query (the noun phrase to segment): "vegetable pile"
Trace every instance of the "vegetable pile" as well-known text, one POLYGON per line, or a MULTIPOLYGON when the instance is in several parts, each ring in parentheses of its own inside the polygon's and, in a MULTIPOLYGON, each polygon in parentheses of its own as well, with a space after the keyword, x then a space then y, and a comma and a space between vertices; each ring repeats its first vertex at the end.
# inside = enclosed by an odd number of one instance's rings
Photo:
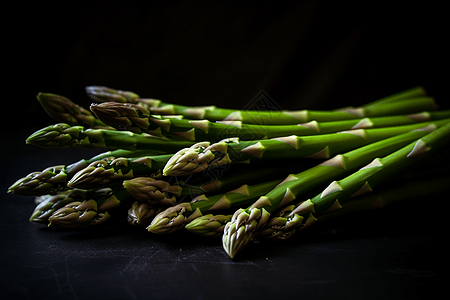
POLYGON ((63 96, 40 92, 36 98, 56 123, 39 130, 28 137, 26 143, 45 148, 75 147, 106 150, 99 155, 33 172, 21 178, 9 187, 9 192, 34 197, 36 204, 29 221, 47 225, 74 229, 98 227, 111 219, 126 219, 129 224, 155 234, 166 234, 185 229, 191 233, 221 240, 225 251, 232 259, 251 242, 286 239, 320 221, 372 208, 380 208, 395 202, 408 200, 410 196, 443 190, 450 181, 447 173, 421 176, 445 151, 450 141, 450 110, 439 110, 434 98, 419 86, 368 103, 360 107, 348 107, 332 110, 284 110, 280 111, 238 110, 213 106, 196 107, 167 103, 155 99, 141 98, 137 93, 100 86, 88 86, 85 91, 93 102, 89 109, 80 106, 63 96))

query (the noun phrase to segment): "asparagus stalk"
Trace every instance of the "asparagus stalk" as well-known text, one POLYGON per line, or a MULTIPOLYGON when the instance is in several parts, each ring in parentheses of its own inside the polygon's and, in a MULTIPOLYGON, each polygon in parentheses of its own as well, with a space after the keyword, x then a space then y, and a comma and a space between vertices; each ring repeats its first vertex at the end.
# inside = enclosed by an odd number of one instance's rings
MULTIPOLYGON (((387 183, 378 191, 349 199, 349 202, 342 205, 342 209, 326 214, 319 216, 317 221, 325 221, 357 211, 376 208, 382 208, 388 205, 403 201, 410 199, 419 199, 422 197, 429 197, 434 194, 439 194, 449 189, 448 185, 449 179, 448 173, 450 170, 450 165, 446 164, 443 167, 442 162, 447 162, 450 157, 447 153, 436 154, 423 161, 421 165, 410 170, 397 179, 391 180, 387 183)), ((233 215, 211 214, 207 214, 199 217, 186 224, 185 228, 189 231, 200 236, 211 237, 221 237, 225 226, 231 219, 233 215)), ((293 210, 299 204, 291 204, 284 208, 270 218, 277 218, 293 210)), ((314 196, 315 192, 309 192, 314 196)))
POLYGON ((72 126, 62 123, 51 125, 37 131, 27 138, 26 143, 45 148, 58 148, 75 147, 93 149, 105 148, 116 149, 121 149, 134 151, 139 150, 153 150, 156 154, 171 153, 185 147, 191 146, 193 142, 180 140, 174 141, 161 138, 147 134, 136 134, 126 131, 121 131, 102 129, 86 129, 82 126, 72 126))
POLYGON ((385 106, 377 105, 373 106, 367 105, 355 108, 351 107, 341 109, 324 111, 314 110, 304 110, 290 111, 286 110, 278 111, 262 111, 238 110, 230 109, 227 116, 222 119, 223 115, 214 116, 214 113, 206 113, 214 111, 215 107, 209 107, 196 109, 191 115, 183 115, 188 119, 195 119, 197 120, 208 119, 215 122, 220 121, 239 121, 245 124, 270 125, 292 125, 314 121, 321 122, 325 122, 375 117, 392 115, 409 114, 430 110, 431 111, 439 109, 433 97, 418 97, 409 99, 402 99, 385 106))
POLYGON ((118 149, 111 151, 106 151, 95 156, 89 159, 82 159, 69 165, 62 165, 52 166, 40 171, 33 172, 21 178, 9 187, 8 192, 28 196, 34 196, 53 195, 59 192, 70 189, 67 185, 69 180, 79 171, 87 167, 93 162, 105 160, 111 157, 122 157, 127 158, 149 156, 154 151, 142 150, 132 151, 128 150, 118 149))
POLYGON ((88 159, 82 159, 78 161, 67 166, 67 173, 75 173, 86 167, 90 164, 95 161, 102 160, 111 157, 133 158, 137 158, 150 156, 161 155, 165 155, 150 149, 131 150, 121 149, 113 149, 115 150, 105 151, 88 159))
POLYGON ((111 216, 110 212, 118 209, 118 208, 126 206, 134 200, 124 188, 121 189, 115 190, 111 193, 101 197, 87 198, 83 200, 73 201, 54 211, 48 218, 48 226, 57 226, 72 229, 84 228, 101 224, 107 221, 111 216))
POLYGON ((87 128, 103 128, 113 130, 113 128, 105 124, 93 115, 90 110, 84 108, 76 104, 69 99, 65 97, 56 94, 48 93, 39 93, 37 96, 38 101, 46 112, 55 122, 60 123, 64 123, 68 124, 72 126, 84 126, 87 128))
POLYGON ((266 193, 272 189, 283 180, 281 179, 277 179, 275 180, 269 181, 249 186, 246 184, 236 189, 223 194, 214 195, 209 197, 205 195, 201 195, 189 202, 184 202, 168 208, 160 213, 155 217, 147 228, 148 231, 159 234, 164 234, 173 232, 182 229, 188 223, 194 219, 207 213, 226 210, 235 207, 239 207, 243 205, 248 205, 253 202, 260 196, 266 193))
POLYGON ((163 175, 172 176, 181 176, 196 173, 211 168, 219 166, 223 166, 233 162, 255 161, 271 159, 280 159, 281 156, 286 159, 298 159, 303 158, 326 159, 334 155, 358 148, 371 143, 433 124, 438 127, 447 123, 450 119, 444 119, 431 122, 423 122, 414 124, 374 129, 359 129, 328 134, 317 135, 300 137, 295 135, 283 137, 262 140, 242 141, 237 138, 225 140, 217 143, 203 142, 197 143, 188 148, 185 148, 175 153, 167 163, 163 170, 163 175))
POLYGON ((68 187, 73 188, 79 188, 88 189, 97 186, 106 185, 141 176, 149 176, 155 178, 160 178, 162 175, 162 169, 172 156, 170 153, 166 155, 146 156, 136 158, 116 157, 111 156, 100 160, 94 161, 88 165, 88 166, 74 174, 67 184, 68 187))
MULTIPOLYGON (((92 162, 86 167, 74 174, 67 184, 68 188, 79 188, 88 189, 102 185, 107 185, 124 180, 130 180, 134 178, 141 178, 135 180, 136 188, 149 184, 147 181, 153 178, 161 178, 163 168, 172 156, 173 155, 167 155, 147 156, 135 158, 114 157, 112 156, 92 162)), ((250 183, 257 181, 261 178, 272 179, 292 170, 295 166, 290 164, 281 166, 266 163, 264 166, 256 165, 253 168, 259 171, 255 174, 249 173, 246 165, 236 166, 233 170, 229 169, 227 175, 208 172, 204 174, 194 174, 186 178, 180 179, 176 178, 178 186, 182 187, 182 195, 192 195, 194 191, 203 193, 228 189, 229 190, 234 189, 244 181, 250 183)))
MULTIPOLYGON (((92 104, 91 109, 98 118, 110 126, 119 130, 127 130, 138 134, 145 133, 173 138, 174 136, 191 141, 216 141, 232 137, 236 137, 249 140, 270 138, 291 135, 301 136, 323 134, 352 129, 388 127, 411 124, 418 122, 449 118, 450 110, 446 111, 428 112, 424 111, 416 114, 390 116, 323 122, 312 121, 307 123, 291 125, 266 125, 244 124, 240 121, 221 121, 214 123, 207 120, 169 119, 151 115, 150 111, 140 106, 127 103, 106 102, 99 104, 92 104)), ((421 105, 422 101, 409 100, 408 107, 411 111, 416 102, 421 105)), ((394 104, 385 104, 377 110, 385 109, 394 104)))
POLYGON ((226 225, 224 230, 224 234, 222 239, 224 248, 231 258, 244 249, 250 240, 252 240, 254 232, 263 227, 268 220, 270 216, 275 210, 288 204, 304 194, 322 186, 333 180, 336 180, 355 171, 381 155, 387 155, 426 135, 428 132, 436 130, 437 126, 430 125, 419 130, 415 130, 372 143, 345 153, 338 154, 334 157, 321 163, 314 167, 299 173, 289 175, 282 183, 265 195, 261 196, 255 203, 248 207, 237 210, 233 215, 231 222, 226 225))
MULTIPOLYGON (((118 90, 111 88, 103 86, 86 86, 85 90, 88 96, 94 101, 98 103, 107 102, 132 103, 137 103, 141 100, 145 100, 150 98, 142 98, 136 93, 130 91, 118 90)), ((412 98, 422 96, 426 96, 427 92, 423 86, 416 86, 390 95, 371 102, 366 105, 387 103, 395 101, 401 99, 412 98)), ((161 102, 161 100, 153 99, 149 99, 153 101, 158 101, 160 107, 161 106, 174 105, 161 102)))
MULTIPOLYGON (((205 200, 211 197, 210 202, 214 206, 214 201, 219 200, 225 201, 225 194, 232 190, 238 191, 244 188, 241 182, 247 182, 246 189, 248 184, 253 185, 249 188, 252 192, 253 198, 257 190, 261 190, 257 184, 273 180, 276 180, 296 168, 291 166, 274 168, 269 167, 252 169, 252 173, 247 170, 245 172, 241 169, 221 177, 217 177, 204 183, 196 178, 187 181, 175 179, 176 183, 172 185, 169 180, 156 179, 151 177, 137 177, 123 181, 123 185, 132 196, 139 201, 151 204, 159 203, 160 205, 173 206, 181 202, 186 202, 190 200, 181 199, 183 194, 192 197, 192 201, 201 199, 205 200), (218 196, 219 192, 222 196, 218 196)), ((240 199, 238 195, 234 195, 233 200, 246 201, 240 199)), ((247 193, 243 193, 241 197, 248 197, 247 193)))
POLYGON ((85 200, 87 191, 83 190, 74 189, 60 192, 54 195, 48 195, 38 203, 33 212, 29 220, 37 223, 48 224, 48 219, 50 215, 58 209, 72 202, 79 200, 85 200))
POLYGON ((294 171, 304 170, 312 166, 314 162, 313 160, 306 161, 305 163, 300 166, 293 164, 288 160, 269 161, 262 163, 256 163, 251 165, 243 164, 235 164, 221 174, 214 174, 210 175, 208 172, 200 178, 194 175, 192 175, 182 180, 182 186, 187 186, 186 190, 187 190, 186 194, 193 194, 197 192, 210 195, 225 192, 236 189, 244 183, 248 185, 252 185, 281 178, 294 171), (211 177, 211 179, 205 182, 203 177, 211 177))
MULTIPOLYGON (((238 110, 233 109, 221 108, 214 106, 196 107, 165 103, 160 100, 154 99, 144 99, 137 97, 128 101, 115 101, 116 94, 115 90, 107 87, 96 86, 86 87, 87 95, 97 102, 106 102, 104 101, 119 102, 138 103, 149 110, 154 114, 163 115, 167 114, 176 115, 182 115, 188 119, 200 120, 205 119, 211 121, 240 121, 247 124, 285 125, 303 123, 309 122, 314 120, 319 121, 335 121, 340 120, 379 116, 378 109, 382 109, 384 114, 388 113, 379 104, 384 103, 391 105, 395 102, 400 102, 399 106, 395 109, 395 105, 391 106, 392 110, 389 114, 393 115, 401 113, 406 109, 413 106, 412 101, 408 104, 402 100, 406 99, 425 96, 425 90, 421 87, 414 88, 386 97, 375 102, 373 106, 369 103, 362 107, 356 108, 351 107, 334 111, 310 111, 306 110, 288 111, 290 110, 276 111, 238 110)), ((426 110, 436 110, 436 105, 431 97, 419 111, 426 110)), ((409 112, 419 112, 416 110, 409 112)))
MULTIPOLYGON (((29 220, 33 222, 49 225, 49 218, 54 212, 68 204, 75 202, 82 202, 86 200, 93 199, 98 199, 103 198, 108 199, 114 193, 114 189, 108 188, 104 188, 100 189, 86 190, 76 189, 63 191, 54 195, 49 196, 44 199, 36 206, 29 220)), ((104 206, 104 208, 108 207, 109 203, 104 206)))
POLYGON ((12 184, 8 189, 8 193, 14 193, 26 196, 40 196, 48 194, 53 195, 57 194, 57 193, 68 189, 67 186, 67 176, 66 169, 64 165, 59 165, 48 167, 41 171, 32 172, 26 176, 21 178, 12 184))
MULTIPOLYGON (((422 198, 440 194, 448 190, 448 182, 450 182, 450 178, 446 173, 443 177, 423 178, 423 175, 418 179, 404 179, 398 184, 394 186, 383 187, 376 192, 349 199, 348 202, 343 203, 340 209, 318 216, 318 222, 325 222, 363 211, 385 208, 387 206, 407 201, 415 201, 422 198)), ((186 224, 185 228, 196 235, 214 238, 222 236, 225 225, 231 220, 232 215, 212 214, 208 214, 199 217, 186 224)), ((283 218, 295 209, 300 204, 292 204, 285 207, 270 218, 269 222, 277 223, 277 218, 283 218)), ((278 235, 270 234, 265 237, 276 240, 278 235)))
POLYGON ((280 217, 276 218, 261 228, 258 237, 275 237, 279 239, 284 239, 293 235, 296 231, 305 229, 314 223, 320 216, 340 208, 346 202, 353 198, 373 191, 374 188, 387 182, 395 176, 406 169, 416 165, 433 153, 440 150, 448 145, 450 140, 450 123, 436 130, 400 149, 386 156, 375 159, 369 164, 348 176, 338 181, 333 181, 320 193, 314 197, 305 201, 301 201, 292 211, 280 217))

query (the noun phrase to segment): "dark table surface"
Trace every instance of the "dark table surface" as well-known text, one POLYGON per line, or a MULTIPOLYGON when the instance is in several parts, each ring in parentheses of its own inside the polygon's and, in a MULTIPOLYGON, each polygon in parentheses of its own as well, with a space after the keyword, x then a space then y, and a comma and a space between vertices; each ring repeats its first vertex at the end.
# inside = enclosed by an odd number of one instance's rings
POLYGON ((295 235, 291 239, 275 243, 252 244, 234 260, 230 259, 222 248, 220 240, 201 238, 184 231, 168 235, 155 235, 119 221, 92 231, 78 231, 50 228, 27 221, 34 207, 32 198, 6 193, 8 186, 16 180, 32 171, 69 161, 74 161, 92 154, 92 150, 56 149, 42 149, 21 143, 35 128, 26 128, 9 139, 16 141, 15 146, 3 146, 1 188, 4 192, 0 202, 2 214, 1 223, 1 292, 10 299, 54 299, 58 298, 77 299, 99 298, 104 299, 176 299, 183 296, 192 299, 242 299, 246 297, 257 297, 262 299, 296 297, 311 299, 428 299, 446 291, 448 279, 448 211, 443 206, 449 195, 424 200, 407 207, 398 205, 319 224, 307 233, 295 235))

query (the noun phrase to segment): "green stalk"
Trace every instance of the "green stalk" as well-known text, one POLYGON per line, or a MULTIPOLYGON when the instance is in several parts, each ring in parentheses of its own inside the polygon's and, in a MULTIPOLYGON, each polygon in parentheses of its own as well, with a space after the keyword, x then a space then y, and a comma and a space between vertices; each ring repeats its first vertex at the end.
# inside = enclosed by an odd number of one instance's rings
POLYGON ((386 183, 400 173, 422 162, 425 158, 429 158, 435 152, 445 148, 449 144, 450 130, 450 123, 436 130, 400 149, 384 157, 380 156, 364 167, 348 176, 338 181, 333 181, 320 193, 314 197, 305 201, 301 201, 292 211, 268 223, 259 230, 258 237, 275 237, 279 239, 284 239, 290 237, 297 231, 305 229, 317 221, 318 217, 340 208, 345 203, 356 197, 372 192, 374 188, 386 183))
MULTIPOLYGON (((136 187, 147 184, 146 181, 162 177, 162 169, 173 155, 169 155, 147 156, 135 158, 109 157, 91 162, 90 164, 73 175, 67 184, 68 188, 76 188, 89 189, 95 187, 116 183, 125 180, 129 180, 129 183, 133 183, 132 179, 143 177, 135 180, 136 187)), ((283 165, 267 163, 263 165, 255 164, 252 168, 255 172, 248 173, 248 167, 245 163, 221 172, 216 173, 204 171, 204 174, 196 174, 183 178, 167 178, 171 181, 177 180, 177 185, 182 187, 182 195, 192 195, 196 193, 218 192, 233 189, 245 182, 250 184, 257 181, 261 178, 272 179, 280 177, 294 169, 298 169, 298 166, 290 164, 283 165)))
MULTIPOLYGON (((433 112, 423 111, 419 113, 369 118, 362 118, 325 122, 313 121, 306 123, 291 125, 264 125, 246 124, 240 121, 222 121, 212 122, 208 120, 195 120, 168 118, 151 115, 150 111, 137 105, 125 103, 106 102, 99 104, 92 104, 91 109, 95 115, 106 124, 116 129, 130 131, 138 134, 147 133, 157 136, 172 138, 176 137, 191 141, 217 141, 232 137, 237 137, 248 140, 263 139, 292 135, 302 136, 332 133, 345 130, 388 127, 411 124, 419 122, 450 118, 450 110, 433 112)), ((422 105, 422 99, 408 99, 408 110, 413 111, 417 105, 422 105)), ((398 105, 399 101, 377 107, 377 111, 388 110, 394 105, 398 105)))
MULTIPOLYGON (((174 177, 179 180, 179 184, 183 189, 181 195, 187 195, 191 196, 197 194, 205 194, 209 195, 221 193, 236 189, 244 183, 248 185, 252 185, 281 178, 294 171, 297 172, 301 169, 303 170, 313 165, 313 161, 311 160, 301 166, 294 164, 292 164, 287 160, 282 163, 279 159, 278 161, 270 161, 263 163, 256 163, 251 165, 243 164, 235 164, 221 173, 206 172, 200 176, 193 175, 179 179, 180 178, 174 177)), ((191 200, 180 200, 184 202, 191 200)))
MULTIPOLYGON (((341 209, 318 217, 318 221, 325 221, 332 219, 362 210, 381 208, 391 204, 412 199, 419 199, 423 197, 430 197, 435 194, 441 194, 449 189, 448 184, 449 180, 448 173, 450 170, 450 165, 446 164, 443 167, 442 162, 447 162, 450 157, 447 153, 436 154, 423 161, 422 164, 410 170, 397 179, 393 180, 386 184, 378 191, 357 197, 353 198, 347 203, 343 204, 341 209)), ((222 237, 224 226, 231 220, 232 215, 215 214, 201 215, 184 226, 189 231, 197 235, 208 237, 222 237)), ((297 204, 292 204, 285 207, 279 212, 271 216, 270 222, 276 218, 287 214, 295 208, 297 204)), ((315 195, 314 191, 307 193, 315 195)))
POLYGON ((78 188, 89 189, 97 186, 101 186, 119 182, 141 176, 148 176, 154 178, 160 178, 162 175, 162 169, 172 156, 170 153, 166 155, 146 156, 136 158, 116 157, 111 156, 100 160, 93 161, 86 167, 80 170, 73 175, 67 184, 68 188, 78 188))
POLYGON ((300 173, 289 175, 282 183, 265 195, 260 197, 258 200, 246 209, 240 209, 235 212, 230 223, 226 225, 223 237, 223 244, 224 248, 231 258, 244 249, 250 240, 252 240, 254 232, 263 227, 268 220, 271 214, 278 208, 288 205, 297 198, 326 184, 331 181, 336 180, 353 172, 367 164, 377 157, 389 154, 428 134, 430 131, 434 131, 439 126, 429 126, 419 130, 415 130, 398 135, 372 143, 367 145, 336 156, 300 173))
MULTIPOLYGON (((281 167, 273 167, 269 166, 265 167, 259 166, 250 170, 243 168, 239 168, 228 173, 206 180, 202 177, 198 178, 190 178, 179 180, 178 178, 158 179, 150 177, 137 177, 123 181, 123 185, 134 198, 141 202, 146 202, 152 204, 158 203, 161 205, 172 206, 182 202, 193 201, 194 197, 197 201, 200 195, 204 199, 212 197, 211 203, 222 198, 223 202, 226 197, 219 197, 218 194, 223 194, 232 190, 243 188, 241 183, 245 182, 249 185, 251 185, 278 179, 283 177, 291 171, 299 168, 292 165, 281 167), (192 199, 185 200, 188 196, 192 199)), ((256 189, 251 186, 251 190, 256 189)), ((208 178, 210 176, 203 176, 208 178)))
POLYGON ((134 151, 119 149, 111 151, 106 151, 95 156, 89 159, 82 159, 69 165, 62 165, 52 166, 40 171, 33 172, 21 178, 9 187, 8 192, 28 196, 34 196, 53 195, 66 190, 70 189, 67 184, 74 175, 79 171, 87 167, 93 162, 107 159, 111 157, 124 157, 128 158, 137 157, 142 157, 150 155, 155 152, 148 150, 140 150, 134 151))
MULTIPOLYGON (((438 195, 448 190, 448 182, 450 182, 450 177, 446 174, 427 178, 422 176, 418 179, 403 178, 400 183, 394 186, 383 187, 376 192, 349 199, 349 201, 342 204, 342 208, 332 212, 318 216, 318 222, 326 222, 352 214, 363 211, 377 209, 381 209, 391 205, 408 201, 415 201, 419 199, 428 198, 435 194, 438 195)), ((211 214, 207 214, 194 219, 184 226, 187 230, 197 235, 201 236, 214 238, 222 236, 225 225, 231 221, 232 215, 211 214)), ((293 204, 285 207, 268 221, 276 224, 278 218, 282 218, 294 210, 298 205, 293 204)), ((270 234, 265 237, 268 238, 276 239, 279 237, 275 234, 270 234)))
MULTIPOLYGON (((161 100, 146 98, 142 98, 134 92, 129 91, 119 90, 103 86, 87 86, 85 89, 86 93, 93 101, 97 103, 108 102, 131 103, 135 103, 140 100, 144 100, 159 101, 159 106, 174 105, 161 102, 161 100)), ((417 86, 387 96, 371 102, 368 105, 384 103, 387 103, 401 99, 410 98, 421 96, 426 96, 427 93, 423 86, 417 86)))
POLYGON ((46 112, 55 122, 60 123, 66 123, 72 126, 84 126, 87 128, 103 128, 113 130, 113 128, 105 124, 94 116, 89 110, 82 107, 76 104, 69 99, 65 97, 56 94, 48 93, 39 93, 37 96, 38 101, 46 112))
MULTIPOLYGON (((355 108, 351 107, 343 109, 323 111, 317 110, 302 110, 290 111, 286 110, 280 111, 254 111, 246 110, 224 109, 218 113, 216 106, 198 108, 189 111, 189 113, 177 113, 183 115, 186 119, 201 120, 206 119, 214 122, 219 121, 240 121, 245 124, 270 125, 291 125, 313 121, 324 122, 357 119, 393 115, 416 113, 422 111, 435 110, 439 109, 435 101, 432 97, 417 97, 419 98, 403 99, 389 104, 385 106, 372 106, 368 105, 355 108)), ((160 111, 150 108, 153 114, 155 114, 160 111)))
MULTIPOLYGON (((341 110, 329 111, 299 110, 293 111, 286 110, 278 111, 237 110, 212 106, 198 107, 200 106, 188 106, 166 103, 156 99, 145 99, 137 97, 126 101, 116 101, 115 98, 118 93, 113 89, 106 87, 98 86, 86 87, 87 94, 96 102, 107 102, 105 101, 118 102, 139 103, 139 105, 149 110, 154 114, 161 115, 183 115, 186 119, 200 120, 205 119, 211 121, 240 121, 247 124, 283 125, 303 123, 313 121, 334 121, 348 119, 354 119, 378 116, 377 109, 379 103, 393 104, 399 100, 424 96, 425 92, 422 87, 418 87, 410 89, 397 93, 374 102, 374 106, 370 103, 358 108, 349 107, 341 110), (107 95, 111 95, 110 99, 107 95)), ((389 113, 392 115, 409 113, 401 111, 414 106, 412 102, 408 103, 401 101, 397 102, 401 102, 399 107, 391 106, 394 109, 389 113)), ((421 111, 426 110, 436 110, 436 105, 431 98, 424 102, 421 111)))
POLYGON ((167 234, 182 229, 186 224, 199 217, 205 214, 217 211, 224 211, 252 203, 260 196, 266 193, 272 189, 283 180, 277 179, 253 185, 245 184, 234 190, 221 194, 211 196, 201 195, 189 202, 184 202, 168 208, 157 215, 147 228, 148 231, 159 234, 167 234))
POLYGON ((72 126, 63 123, 59 123, 41 129, 29 136, 26 141, 29 144, 45 148, 60 148, 73 147, 93 149, 105 148, 131 150, 131 151, 142 150, 153 150, 155 154, 171 153, 185 147, 193 146, 193 142, 179 140, 175 141, 164 139, 146 134, 135 134, 127 131, 123 131, 100 129, 86 129, 82 126, 72 126))
POLYGON ((224 166, 232 162, 247 162, 272 159, 298 159, 303 158, 326 159, 334 155, 355 149, 374 142, 407 132, 418 129, 428 125, 441 126, 447 123, 450 119, 445 119, 432 122, 423 122, 414 124, 374 129, 359 129, 334 133, 299 137, 294 135, 283 137, 261 140, 242 141, 237 138, 227 140, 212 144, 209 142, 203 142, 197 143, 190 147, 181 150, 175 153, 163 169, 163 175, 172 176, 183 176, 193 174, 213 167, 224 166))

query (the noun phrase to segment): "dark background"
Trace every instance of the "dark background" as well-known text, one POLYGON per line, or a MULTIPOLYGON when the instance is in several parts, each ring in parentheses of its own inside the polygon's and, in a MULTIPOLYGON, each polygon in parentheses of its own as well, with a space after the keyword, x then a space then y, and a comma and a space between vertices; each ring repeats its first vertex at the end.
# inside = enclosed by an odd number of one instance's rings
POLYGON ((75 3, 55 9, 54 5, 31 3, 10 12, 18 16, 3 29, 7 37, 4 41, 8 55, 3 58, 13 66, 7 73, 8 82, 14 85, 14 99, 21 102, 30 101, 26 113, 36 115, 35 122, 44 121, 35 97, 38 92, 48 92, 63 95, 80 104, 90 105, 83 88, 88 85, 105 85, 114 88, 133 91, 144 97, 158 98, 168 102, 197 105, 217 105, 241 109, 263 90, 284 109, 314 108, 335 108, 347 105, 358 105, 420 84, 443 105, 448 103, 445 87, 448 78, 446 65, 448 48, 446 41, 448 23, 441 6, 425 1, 401 5, 390 2, 379 2, 347 5, 336 1, 229 1, 223 2, 155 1, 93 1, 80 4, 75 3))
MULTIPOLYGON (((174 103, 243 108, 263 90, 283 109, 330 109, 351 105, 356 106, 421 84, 442 108, 448 108, 448 19, 442 6, 423 1, 401 5, 385 2, 346 5, 339 1, 226 1, 189 2, 185 1, 148 2, 95 1, 45 5, 39 2, 14 4, 4 11, 2 44, 4 69, 2 135, 2 191, 25 174, 53 165, 71 163, 94 152, 70 149, 43 150, 23 143, 26 137, 35 130, 53 123, 36 102, 37 92, 57 93, 87 108, 91 104, 84 91, 86 85, 103 85, 174 103)), ((448 264, 446 211, 433 204, 393 209, 319 227, 312 235, 262 247, 254 247, 232 262, 221 248, 220 242, 200 239, 182 234, 172 237, 150 236, 143 232, 121 227, 99 232, 88 233, 46 229, 27 222, 34 206, 31 199, 5 193, 1 198, 1 290, 11 299, 47 298, 162 299, 185 297, 192 299, 238 299, 255 296, 265 299, 277 297, 306 297, 312 299, 425 299, 444 291, 448 264)))

